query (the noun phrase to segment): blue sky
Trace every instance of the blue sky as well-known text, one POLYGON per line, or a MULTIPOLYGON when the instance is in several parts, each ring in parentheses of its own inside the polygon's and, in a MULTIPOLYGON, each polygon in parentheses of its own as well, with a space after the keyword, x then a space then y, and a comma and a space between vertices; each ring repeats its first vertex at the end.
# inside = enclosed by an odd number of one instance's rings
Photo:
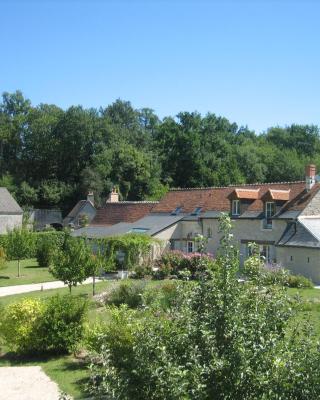
POLYGON ((271 126, 298 123, 320 124, 320 2, 279 0, 275 1, 207 1, 203 0, 95 1, 58 0, 54 1, 0 0, 0 21, 1 53, 0 64, 0 92, 20 89, 35 104, 42 102, 56 104, 64 108, 76 104, 91 107, 105 106, 118 98, 131 101, 136 108, 151 107, 162 117, 184 111, 213 112, 260 132, 271 126))

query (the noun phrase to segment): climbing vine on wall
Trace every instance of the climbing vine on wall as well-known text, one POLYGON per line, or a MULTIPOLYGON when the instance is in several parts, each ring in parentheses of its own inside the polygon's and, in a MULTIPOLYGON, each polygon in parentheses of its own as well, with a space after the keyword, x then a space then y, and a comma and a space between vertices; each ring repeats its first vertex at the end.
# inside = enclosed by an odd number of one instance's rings
POLYGON ((101 253, 105 258, 106 270, 110 271, 114 271, 122 265, 124 269, 131 270, 142 263, 150 263, 152 258, 152 253, 154 246, 161 247, 161 241, 142 234, 126 234, 121 236, 113 236, 95 240, 93 247, 95 251, 101 253))

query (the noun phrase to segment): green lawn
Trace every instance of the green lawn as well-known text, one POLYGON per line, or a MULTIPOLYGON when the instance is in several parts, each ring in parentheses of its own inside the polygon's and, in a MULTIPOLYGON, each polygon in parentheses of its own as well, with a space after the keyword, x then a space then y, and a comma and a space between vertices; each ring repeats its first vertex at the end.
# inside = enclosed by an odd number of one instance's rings
POLYGON ((24 284, 39 283, 56 280, 49 271, 48 268, 40 268, 36 260, 34 259, 27 259, 21 261, 21 276, 17 277, 18 268, 17 265, 17 261, 7 261, 5 268, 0 270, 0 287, 18 285, 24 284))

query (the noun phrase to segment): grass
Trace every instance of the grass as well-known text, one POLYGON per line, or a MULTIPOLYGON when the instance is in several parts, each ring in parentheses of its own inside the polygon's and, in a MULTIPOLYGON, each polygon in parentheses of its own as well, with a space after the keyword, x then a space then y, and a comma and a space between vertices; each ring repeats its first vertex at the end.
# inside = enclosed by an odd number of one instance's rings
POLYGON ((37 263, 36 259, 27 259, 21 261, 21 276, 19 277, 17 276, 18 268, 18 261, 8 261, 3 269, 0 270, 0 287, 18 285, 26 284, 39 283, 56 280, 49 271, 48 268, 40 268, 37 263))

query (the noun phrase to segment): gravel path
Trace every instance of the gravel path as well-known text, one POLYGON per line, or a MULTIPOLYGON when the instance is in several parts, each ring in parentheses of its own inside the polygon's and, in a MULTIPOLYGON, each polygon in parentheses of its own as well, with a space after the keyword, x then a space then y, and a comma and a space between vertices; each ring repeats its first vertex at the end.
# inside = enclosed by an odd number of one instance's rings
MULTIPOLYGON (((68 287, 63 282, 59 281, 54 281, 50 282, 47 282, 34 284, 18 285, 12 286, 0 287, 0 297, 1 297, 18 294, 44 290, 59 288, 68 287)), ((89 278, 83 282, 83 284, 87 284, 92 283, 92 278, 89 278)), ((96 282, 99 282, 99 279, 96 278, 96 282)))
POLYGON ((26 367, 0 367, 0 381, 1 383, 0 400, 59 400, 59 389, 56 383, 52 381, 43 371, 40 366, 30 366, 26 367))

